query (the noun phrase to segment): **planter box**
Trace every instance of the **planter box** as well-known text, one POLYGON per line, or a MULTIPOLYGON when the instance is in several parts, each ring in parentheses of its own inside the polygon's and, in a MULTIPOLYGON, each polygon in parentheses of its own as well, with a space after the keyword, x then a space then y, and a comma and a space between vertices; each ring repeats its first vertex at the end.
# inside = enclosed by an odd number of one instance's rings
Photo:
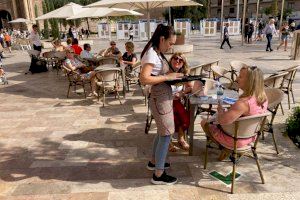
POLYGON ((185 36, 183 35, 176 35, 176 40, 175 45, 184 45, 185 43, 185 36))

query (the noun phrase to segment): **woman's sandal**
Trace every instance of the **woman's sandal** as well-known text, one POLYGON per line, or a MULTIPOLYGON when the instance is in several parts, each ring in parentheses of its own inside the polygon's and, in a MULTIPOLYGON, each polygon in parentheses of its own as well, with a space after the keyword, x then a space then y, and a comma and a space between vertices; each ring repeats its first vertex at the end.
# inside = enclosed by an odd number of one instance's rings
POLYGON ((178 141, 178 144, 181 149, 186 151, 189 150, 190 147, 188 143, 184 140, 182 141, 178 141))
POLYGON ((218 158, 219 161, 223 161, 225 159, 229 157, 230 153, 230 152, 223 150, 222 150, 218 158))
POLYGON ((171 142, 170 142, 168 150, 170 151, 168 152, 176 152, 179 148, 176 146, 171 142))

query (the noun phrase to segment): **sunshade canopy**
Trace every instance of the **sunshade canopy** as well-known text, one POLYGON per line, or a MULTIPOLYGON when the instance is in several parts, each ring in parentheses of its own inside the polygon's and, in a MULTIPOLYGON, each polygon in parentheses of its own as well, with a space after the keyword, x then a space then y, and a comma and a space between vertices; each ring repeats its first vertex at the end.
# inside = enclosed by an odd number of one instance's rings
POLYGON ((87 7, 101 7, 120 8, 132 10, 141 9, 145 10, 154 8, 165 7, 185 6, 202 6, 202 4, 189 0, 103 0, 87 5, 87 7))
POLYGON ((132 10, 131 10, 116 8, 94 7, 96 8, 84 8, 84 10, 80 13, 74 16, 67 18, 68 20, 82 18, 94 18, 110 16, 118 16, 133 15, 137 16, 138 15, 144 15, 140 13, 132 10))
POLYGON ((41 20, 55 18, 66 18, 74 16, 78 14, 84 10, 84 9, 81 5, 77 4, 71 2, 65 5, 64 6, 50 12, 36 18, 36 20, 41 20))
POLYGON ((17 18, 17 19, 7 22, 10 23, 32 23, 32 21, 27 19, 21 18, 17 18))

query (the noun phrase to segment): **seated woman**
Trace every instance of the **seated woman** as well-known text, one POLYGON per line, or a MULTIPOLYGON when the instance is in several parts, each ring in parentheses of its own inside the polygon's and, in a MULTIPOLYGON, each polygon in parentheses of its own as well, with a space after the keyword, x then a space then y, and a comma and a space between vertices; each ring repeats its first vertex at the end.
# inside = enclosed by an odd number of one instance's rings
POLYGON ((107 48, 103 53, 103 56, 106 57, 115 57, 119 59, 122 55, 120 51, 116 46, 116 42, 112 41, 111 40, 110 45, 112 47, 107 48))
MULTIPOLYGON (((202 88, 202 83, 199 81, 195 81, 195 85, 194 82, 187 82, 183 84, 176 85, 172 85, 173 99, 173 108, 174 116, 175 130, 178 134, 178 146, 184 150, 188 150, 189 149, 189 145, 185 140, 185 132, 188 128, 190 123, 189 114, 182 103, 182 99, 185 95, 186 94, 196 91, 196 92, 200 92, 202 88)), ((183 73, 184 75, 188 75, 189 71, 189 68, 185 57, 184 54, 180 53, 174 53, 170 59, 169 62, 175 72, 179 73, 183 73)), ((177 150, 173 143, 171 142, 169 146, 169 151, 174 152, 177 150)))
POLYGON ((120 63, 123 64, 127 65, 125 69, 127 77, 128 76, 129 76, 132 70, 132 66, 136 64, 137 60, 137 57, 135 53, 134 52, 134 44, 131 42, 126 42, 125 45, 126 52, 123 55, 120 60, 120 63))
POLYGON ((60 40, 54 40, 56 41, 52 42, 52 44, 54 48, 53 50, 57 52, 60 52, 66 50, 65 46, 62 45, 60 40))
POLYGON ((94 71, 90 71, 86 73, 84 69, 87 67, 84 64, 74 57, 74 51, 71 49, 68 50, 66 50, 66 59, 64 62, 64 66, 73 71, 77 72, 78 74, 80 79, 85 80, 89 80, 91 81, 92 91, 92 95, 97 96, 96 88, 95 73, 94 71))
MULTIPOLYGON (((237 101, 226 111, 223 108, 221 104, 219 104, 217 110, 218 112, 216 121, 217 120, 218 124, 223 125, 231 124, 239 118, 239 117, 252 115, 261 114, 267 111, 268 101, 264 89, 263 73, 259 68, 255 67, 250 67, 246 66, 241 68, 240 73, 237 79, 238 86, 243 92, 237 101)), ((220 129, 215 124, 211 124, 206 120, 202 120, 201 125, 203 129, 207 136, 211 138, 215 143, 230 147, 233 147, 234 142, 232 137, 229 136, 220 129)), ((239 148, 247 145, 254 141, 256 137, 252 137, 254 138, 238 139, 237 143, 237 147, 239 148)), ((219 156, 219 160, 223 160, 228 156, 227 152, 223 150, 219 156)))
POLYGON ((79 46, 78 39, 74 38, 72 42, 72 46, 71 47, 74 51, 75 54, 80 55, 81 51, 82 53, 82 48, 79 46))

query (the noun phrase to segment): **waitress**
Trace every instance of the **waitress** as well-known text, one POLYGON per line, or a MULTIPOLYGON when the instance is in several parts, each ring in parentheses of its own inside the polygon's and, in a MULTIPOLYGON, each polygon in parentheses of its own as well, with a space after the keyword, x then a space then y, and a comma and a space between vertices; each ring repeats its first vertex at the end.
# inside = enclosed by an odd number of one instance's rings
POLYGON ((154 184, 160 184, 171 185, 177 183, 177 178, 167 175, 165 169, 170 167, 170 163, 165 163, 171 136, 175 130, 173 111, 173 104, 172 89, 165 81, 178 79, 184 75, 181 73, 175 73, 173 69, 170 67, 168 62, 164 55, 174 44, 176 40, 175 30, 170 26, 166 26, 160 23, 157 27, 152 37, 147 44, 142 52, 141 56, 142 70, 140 76, 140 80, 143 85, 151 85, 151 93, 149 103, 152 114, 157 125, 157 134, 154 140, 153 145, 152 159, 148 162, 147 168, 150 170, 156 170, 151 181, 154 184))

